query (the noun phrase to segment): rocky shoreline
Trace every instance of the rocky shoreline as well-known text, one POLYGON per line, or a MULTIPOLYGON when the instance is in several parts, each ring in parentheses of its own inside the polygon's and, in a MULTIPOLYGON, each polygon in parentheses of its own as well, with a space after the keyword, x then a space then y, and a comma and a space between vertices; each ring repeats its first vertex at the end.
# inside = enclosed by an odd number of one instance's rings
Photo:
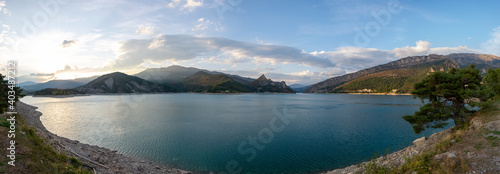
POLYGON ((415 155, 418 155, 427 150, 431 148, 438 142, 445 137, 451 135, 451 127, 440 132, 435 133, 431 135, 427 138, 428 137, 422 137, 417 139, 413 141, 413 145, 403 149, 386 155, 387 156, 380 157, 374 160, 370 161, 364 162, 360 164, 351 165, 351 166, 326 172, 323 174, 336 174, 359 173, 364 173, 365 169, 366 168, 362 167, 371 162, 375 162, 375 164, 387 166, 398 166, 406 162, 406 159, 415 155))
POLYGON ((331 171, 325 172, 322 174, 345 174, 360 173, 364 173, 365 169, 363 166, 373 161, 375 164, 387 166, 398 166, 406 162, 406 159, 415 155, 421 154, 423 152, 431 148, 438 142, 445 137, 452 134, 451 128, 439 132, 435 133, 431 135, 427 138, 428 137, 422 137, 413 141, 413 145, 401 150, 394 152, 383 157, 380 157, 372 161, 362 162, 364 163, 349 166, 344 168, 338 169, 331 171))
POLYGON ((38 129, 38 135, 45 140, 47 144, 51 145, 56 151, 70 155, 75 157, 87 166, 91 168, 96 173, 104 174, 125 173, 160 173, 183 174, 192 173, 184 170, 170 168, 151 162, 127 156, 120 154, 116 151, 92 145, 85 144, 75 140, 71 140, 57 135, 50 132, 45 128, 40 120, 41 112, 36 111, 37 107, 26 104, 22 102, 16 102, 17 111, 24 119, 28 125, 38 129))

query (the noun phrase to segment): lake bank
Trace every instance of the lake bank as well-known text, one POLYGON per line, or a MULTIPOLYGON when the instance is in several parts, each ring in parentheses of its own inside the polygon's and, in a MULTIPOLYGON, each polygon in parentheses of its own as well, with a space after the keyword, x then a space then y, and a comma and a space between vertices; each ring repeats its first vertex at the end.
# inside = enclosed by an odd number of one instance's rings
POLYGON ((427 138, 424 137, 414 140, 413 145, 402 150, 367 161, 356 165, 352 165, 348 167, 325 172, 325 174, 369 173, 500 173, 500 98, 498 96, 493 102, 473 115, 470 121, 470 126, 452 131, 452 127, 432 135, 427 138))
POLYGON ((22 102, 17 102, 16 108, 21 117, 23 117, 28 124, 29 125, 37 129, 39 136, 43 138, 47 144, 51 145, 56 151, 74 156, 87 166, 91 167, 98 173, 165 173, 180 174, 191 173, 183 170, 168 168, 159 164, 127 156, 120 154, 116 151, 92 145, 85 144, 78 141, 59 136, 48 131, 44 126, 40 120, 41 112, 36 111, 37 107, 26 104, 22 102))

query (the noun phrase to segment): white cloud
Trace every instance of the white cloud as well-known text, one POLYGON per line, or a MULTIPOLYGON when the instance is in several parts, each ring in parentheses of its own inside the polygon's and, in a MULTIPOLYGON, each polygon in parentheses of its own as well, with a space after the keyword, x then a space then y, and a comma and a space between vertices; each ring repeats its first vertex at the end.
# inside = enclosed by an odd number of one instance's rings
POLYGON ((157 33, 157 32, 154 27, 148 26, 147 27, 143 25, 139 25, 138 28, 138 30, 136 30, 136 33, 142 35, 153 35, 157 33))
POLYGON ((0 1, 0 12, 4 12, 2 13, 7 14, 8 14, 10 17, 11 13, 6 7, 6 1, 0 1))
POLYGON ((393 59, 394 59, 394 55, 391 51, 372 48, 348 47, 340 47, 333 51, 329 51, 313 52, 310 54, 322 57, 327 58, 333 62, 337 67, 342 67, 345 71, 351 72, 370 67, 385 63, 393 59))
POLYGON ((202 1, 192 0, 172 0, 171 2, 167 4, 167 7, 173 8, 177 8, 180 7, 180 10, 186 10, 190 12, 194 11, 196 8, 201 7, 204 5, 202 1))
POLYGON ((191 31, 204 31, 211 28, 216 31, 222 31, 224 29, 220 23, 221 22, 215 23, 207 19, 203 18, 199 18, 197 21, 197 25, 193 28, 192 27, 191 31))
POLYGON ((411 56, 425 55, 429 53, 429 50, 431 46, 431 43, 427 41, 423 41, 419 40, 421 41, 416 42, 416 46, 412 47, 408 46, 401 48, 397 48, 393 49, 393 51, 396 57, 400 57, 400 58, 404 57, 411 56))
POLYGON ((153 41, 149 44, 148 49, 155 49, 160 48, 166 45, 165 44, 166 41, 164 37, 157 37, 153 39, 153 41))
POLYGON ((494 29, 493 30, 490 35, 491 35, 491 38, 481 45, 482 49, 491 54, 500 55, 500 27, 498 27, 494 29))
POLYGON ((182 7, 185 8, 190 8, 188 9, 199 7, 203 5, 202 1, 188 0, 186 0, 186 4, 182 7))
POLYGON ((471 49, 466 46, 459 46, 455 47, 444 47, 430 48, 429 53, 432 54, 447 55, 453 53, 482 53, 482 51, 478 50, 471 49))
POLYGON ((371 48, 349 47, 340 47, 333 51, 329 51, 311 52, 312 55, 329 59, 337 67, 341 67, 348 72, 352 72, 363 69, 386 63, 393 60, 410 56, 416 56, 432 54, 436 54, 447 55, 453 53, 481 53, 481 51, 468 48, 467 46, 449 47, 441 47, 431 48, 431 44, 427 41, 417 41, 415 46, 407 46, 400 48, 395 48, 392 50, 386 50, 371 48))
POLYGON ((452 53, 462 53, 466 52, 479 53, 480 51, 470 49, 466 46, 450 47, 443 47, 431 48, 431 44, 426 41, 418 41, 415 46, 408 46, 391 50, 386 50, 371 48, 349 47, 340 47, 333 51, 308 52, 292 47, 280 45, 268 45, 238 41, 219 37, 198 37, 187 35, 162 35, 152 39, 140 39, 128 40, 122 43, 121 48, 121 55, 107 66, 114 68, 126 68, 135 67, 147 61, 156 62, 180 62, 193 60, 199 63, 205 63, 235 65, 247 64, 252 66, 261 65, 281 66, 291 64, 333 70, 328 74, 336 74, 346 72, 353 72, 363 69, 386 63, 390 61, 409 56, 425 55, 430 54, 439 54, 446 55, 452 53))
POLYGON ((123 68, 136 66, 146 60, 157 61, 182 61, 191 60, 200 57, 207 57, 216 56, 219 58, 226 58, 232 62, 247 62, 253 60, 259 60, 272 61, 280 63, 295 63, 309 66, 326 67, 331 67, 335 66, 332 62, 325 58, 318 57, 304 52, 296 48, 286 46, 274 45, 263 45, 252 43, 238 41, 217 37, 197 37, 186 35, 165 35, 150 39, 142 39, 128 40, 124 42, 121 47, 122 54, 109 66, 117 68, 119 67, 123 68))
POLYGON ((447 55, 453 53, 480 53, 483 51, 471 49, 466 46, 448 47, 441 47, 431 48, 431 43, 427 41, 418 41, 417 43, 416 41, 416 46, 411 46, 413 47, 408 46, 401 48, 396 48, 392 51, 396 57, 397 58, 402 58, 410 56, 416 56, 432 54, 447 55))

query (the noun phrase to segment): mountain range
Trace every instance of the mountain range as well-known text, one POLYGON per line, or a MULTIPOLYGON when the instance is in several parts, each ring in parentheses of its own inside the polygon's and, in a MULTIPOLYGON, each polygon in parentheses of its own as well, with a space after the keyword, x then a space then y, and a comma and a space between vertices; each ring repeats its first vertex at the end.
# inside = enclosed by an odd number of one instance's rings
POLYGON ((306 93, 337 93, 341 92, 358 93, 407 93, 411 91, 415 83, 421 80, 428 74, 437 71, 446 71, 452 68, 463 68, 473 64, 483 73, 487 72, 489 68, 500 68, 500 57, 482 54, 462 53, 456 53, 447 55, 438 55, 432 54, 425 56, 413 56, 404 58, 370 68, 365 69, 352 73, 330 78, 326 80, 312 85, 303 92, 306 93))
POLYGON ((176 92, 213 93, 295 93, 295 91, 286 85, 285 81, 279 82, 274 82, 263 75, 258 79, 254 79, 207 70, 177 66, 172 66, 165 68, 157 68, 147 69, 133 76, 118 72, 107 74, 97 77, 83 79, 67 80, 55 80, 44 83, 26 86, 29 90, 46 87, 31 93, 42 95, 59 95, 80 93, 87 94, 127 93, 153 93, 176 92), (85 80, 91 80, 86 83, 81 83, 85 80))
POLYGON ((80 86, 84 85, 89 82, 97 78, 99 76, 91 76, 93 77, 82 78, 78 78, 71 80, 53 80, 42 83, 37 83, 29 81, 18 84, 18 86, 23 88, 24 91, 30 92, 37 91, 43 89, 49 88, 62 89, 71 89, 80 86))
POLYGON ((150 68, 143 71, 139 73, 134 75, 143 79, 157 83, 163 84, 166 83, 178 82, 200 71, 211 75, 216 74, 221 74, 226 75, 237 82, 243 84, 247 84, 251 82, 255 79, 233 75, 215 71, 211 71, 190 67, 184 67, 176 65, 171 65, 173 66, 158 68, 150 68))

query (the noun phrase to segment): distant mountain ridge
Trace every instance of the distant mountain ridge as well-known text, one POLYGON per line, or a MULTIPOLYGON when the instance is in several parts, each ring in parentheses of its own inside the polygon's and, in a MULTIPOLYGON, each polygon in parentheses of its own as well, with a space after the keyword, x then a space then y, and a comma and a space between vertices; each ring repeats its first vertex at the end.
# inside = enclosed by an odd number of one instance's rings
POLYGON ((138 77, 132 76, 119 72, 103 75, 92 81, 82 86, 75 88, 77 90, 84 93, 89 94, 114 93, 148 93, 161 92, 165 92, 165 89, 161 86, 149 81, 142 79, 138 77))
POLYGON ((285 82, 274 82, 263 75, 260 79, 255 80, 235 75, 231 75, 217 72, 212 72, 195 68, 187 68, 179 66, 172 66, 174 67, 148 69, 133 76, 118 72, 102 75, 83 85, 77 87, 66 89, 48 88, 33 92, 36 95, 60 95, 75 94, 75 91, 86 94, 100 94, 123 93, 153 93, 176 92, 216 93, 252 93, 256 92, 287 93, 294 93, 295 91, 287 86, 285 82), (155 82, 143 79, 136 76, 142 76, 154 80, 155 82))
POLYGON ((160 84, 178 82, 200 71, 210 74, 222 74, 226 75, 239 83, 243 84, 247 84, 251 82, 255 79, 233 75, 215 71, 211 71, 190 67, 184 67, 176 65, 171 65, 173 66, 158 68, 149 68, 141 72, 134 75, 135 76, 160 84))
MULTIPOLYGON (((475 64, 484 74, 490 68, 500 68, 500 57, 490 55, 466 53, 456 53, 445 56, 432 54, 425 56, 412 56, 393 61, 386 64, 380 65, 374 67, 361 70, 354 73, 347 74, 331 78, 313 85, 304 91, 304 93, 318 93, 339 92, 334 90, 338 87, 356 79, 374 74, 392 70, 411 69, 418 66, 427 66, 429 67, 419 69, 419 71, 427 71, 434 65, 442 64, 443 68, 448 69, 452 67, 461 68, 469 66, 471 64, 475 64)), ((399 83, 407 83, 396 80, 386 79, 384 80, 388 82, 391 81, 399 83)), ((358 89, 367 82, 356 85, 360 86, 357 90, 364 90, 362 89, 358 89)), ((377 79, 381 81, 385 79, 377 79)), ((350 87, 350 89, 354 89, 354 87, 350 87)), ((414 79, 417 77, 411 77, 414 79)))
POLYGON ((291 85, 288 86, 297 92, 300 93, 301 93, 311 86, 311 85, 294 84, 293 84, 291 85))
POLYGON ((48 88, 63 89, 71 89, 80 86, 84 85, 89 82, 97 78, 97 76, 92 76, 94 77, 80 78, 79 78, 71 80, 52 80, 47 82, 41 83, 30 82, 26 83, 26 82, 18 85, 23 88, 25 92, 34 91, 35 91, 48 88))

